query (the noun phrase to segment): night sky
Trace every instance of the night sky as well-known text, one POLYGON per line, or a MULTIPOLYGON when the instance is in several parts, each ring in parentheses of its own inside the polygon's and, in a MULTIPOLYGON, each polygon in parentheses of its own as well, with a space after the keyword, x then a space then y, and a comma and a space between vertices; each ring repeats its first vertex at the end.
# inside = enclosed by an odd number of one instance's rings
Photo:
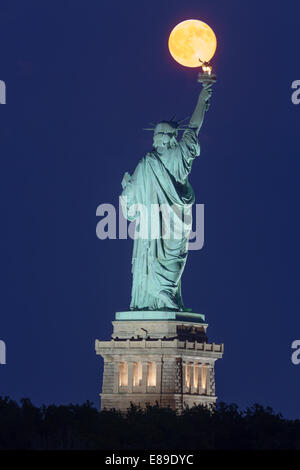
POLYGON ((190 251, 182 282, 183 299, 186 306, 207 316, 209 342, 225 343, 224 358, 216 362, 216 390, 219 400, 236 403, 243 408, 256 402, 271 406, 287 417, 300 417, 299 403, 300 367, 291 363, 291 343, 300 337, 300 233, 299 214, 300 192, 300 107, 291 103, 292 81, 300 80, 299 47, 300 5, 298 1, 272 2, 229 0, 168 0, 103 2, 99 0, 0 1, 0 77, 7 85, 7 105, 0 105, 0 170, 1 256, 0 337, 7 345, 7 365, 0 365, 0 394, 16 399, 28 396, 36 405, 78 403, 90 400, 98 407, 102 373, 102 360, 94 354, 94 339, 110 339, 115 312, 128 309, 130 301, 132 240, 99 240, 96 236, 96 209, 102 202, 117 205, 124 171, 132 174, 138 162, 152 147, 152 133, 142 130, 150 124, 175 115, 181 119, 192 113, 202 86, 196 82, 197 71, 177 65, 168 52, 168 36, 175 25, 184 19, 196 18, 210 24, 219 42, 213 63, 218 78, 199 138, 201 154, 194 163, 189 179, 199 203, 205 204, 205 244, 202 250, 190 251))

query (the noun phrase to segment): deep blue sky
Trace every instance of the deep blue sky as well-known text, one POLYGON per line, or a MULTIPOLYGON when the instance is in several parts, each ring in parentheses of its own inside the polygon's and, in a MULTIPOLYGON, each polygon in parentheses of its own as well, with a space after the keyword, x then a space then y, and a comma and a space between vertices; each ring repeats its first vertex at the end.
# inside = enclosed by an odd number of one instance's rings
POLYGON ((286 416, 300 417, 299 402, 300 367, 291 363, 291 342, 300 338, 300 249, 299 203, 300 199, 300 107, 291 103, 291 82, 300 78, 299 49, 300 5, 297 1, 276 2, 216 0, 102 2, 98 1, 0 1, 0 79, 7 83, 7 104, 0 106, 1 302, 0 338, 7 343, 7 365, 0 367, 0 394, 15 398, 30 397, 35 404, 81 402, 88 399, 99 405, 101 362, 94 352, 94 338, 109 339, 115 312, 128 308, 130 300, 132 240, 98 240, 95 233, 97 205, 105 202, 117 204, 124 172, 132 172, 140 158, 152 147, 152 133, 141 130, 148 124, 175 115, 184 117, 193 111, 199 92, 195 70, 178 66, 169 55, 167 44, 169 32, 180 21, 191 18, 202 19, 214 28, 219 46, 213 61, 218 80, 214 88, 211 106, 199 135, 201 155, 194 163, 190 180, 196 195, 196 203, 205 203, 205 248, 190 253, 183 279, 183 296, 185 305, 207 315, 209 341, 225 342, 225 355, 216 365, 217 396, 221 399, 244 407, 257 402, 271 406, 286 416))

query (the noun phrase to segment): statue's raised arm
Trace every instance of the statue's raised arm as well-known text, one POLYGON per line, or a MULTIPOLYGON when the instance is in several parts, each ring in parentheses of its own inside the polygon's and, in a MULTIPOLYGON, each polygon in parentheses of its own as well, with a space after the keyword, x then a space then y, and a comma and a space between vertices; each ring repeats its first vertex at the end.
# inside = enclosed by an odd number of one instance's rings
POLYGON ((212 83, 205 83, 201 92, 199 96, 197 104, 195 109, 190 119, 190 121, 188 127, 195 129, 197 136, 199 132, 199 131, 202 126, 204 118, 205 111, 209 108, 210 100, 212 93, 212 83))

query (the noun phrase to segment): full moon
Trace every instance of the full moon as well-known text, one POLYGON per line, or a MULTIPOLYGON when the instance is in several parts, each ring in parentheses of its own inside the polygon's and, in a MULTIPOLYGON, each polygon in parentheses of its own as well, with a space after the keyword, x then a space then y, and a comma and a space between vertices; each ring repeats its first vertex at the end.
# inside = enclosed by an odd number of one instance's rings
POLYGON ((216 37, 212 29, 205 23, 199 20, 190 19, 192 20, 186 20, 176 25, 170 34, 168 44, 170 53, 175 60, 183 66, 192 67, 200 67, 202 63, 198 61, 209 61, 213 56, 215 52, 217 43, 216 37))

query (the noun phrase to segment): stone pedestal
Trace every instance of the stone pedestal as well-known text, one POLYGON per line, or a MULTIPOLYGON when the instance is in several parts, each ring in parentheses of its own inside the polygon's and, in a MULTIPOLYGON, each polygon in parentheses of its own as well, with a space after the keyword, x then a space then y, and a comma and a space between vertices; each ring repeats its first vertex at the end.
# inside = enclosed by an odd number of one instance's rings
POLYGON ((111 341, 102 341, 96 340, 96 353, 104 358, 104 364, 103 383, 101 397, 101 408, 115 408, 125 412, 132 402, 143 407, 148 403, 154 405, 157 401, 160 406, 168 407, 181 411, 185 405, 191 406, 201 404, 212 406, 216 401, 215 389, 214 368, 215 361, 223 356, 223 344, 208 343, 206 333, 207 326, 204 315, 188 312, 131 311, 116 313, 116 319, 113 323, 113 332, 111 341))

